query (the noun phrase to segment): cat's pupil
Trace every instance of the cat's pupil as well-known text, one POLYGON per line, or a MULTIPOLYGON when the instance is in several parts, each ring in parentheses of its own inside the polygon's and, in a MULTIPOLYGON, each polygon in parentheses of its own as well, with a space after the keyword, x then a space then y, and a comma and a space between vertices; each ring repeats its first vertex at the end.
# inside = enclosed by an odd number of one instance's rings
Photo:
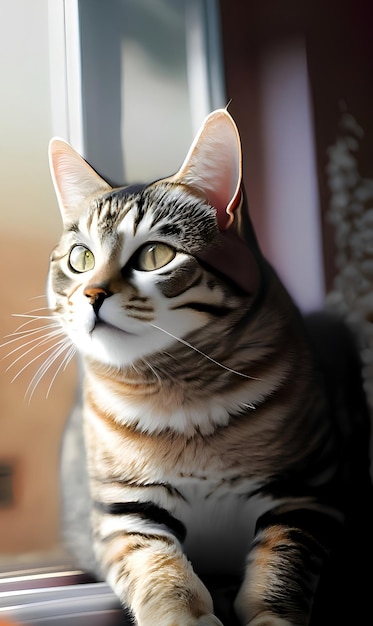
POLYGON ((71 269, 75 272, 82 273, 93 269, 95 264, 95 259, 93 253, 86 246, 80 245, 75 245, 71 250, 69 256, 69 264, 71 269))

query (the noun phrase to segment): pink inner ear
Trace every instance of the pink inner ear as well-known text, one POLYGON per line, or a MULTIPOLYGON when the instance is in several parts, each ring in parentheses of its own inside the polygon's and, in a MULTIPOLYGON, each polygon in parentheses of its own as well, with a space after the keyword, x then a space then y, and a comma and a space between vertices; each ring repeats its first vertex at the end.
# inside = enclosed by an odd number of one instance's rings
POLYGON ((180 169, 170 180, 187 184, 202 191, 211 205, 216 209, 219 228, 222 231, 226 230, 234 220, 234 212, 240 206, 241 196, 242 160, 240 139, 236 125, 226 109, 219 109, 210 114, 204 122, 192 145, 184 162, 180 169))
POLYGON ((226 231, 233 222, 235 217, 234 214, 235 210, 239 208, 241 204, 242 195, 240 187, 231 200, 228 205, 224 204, 219 205, 219 199, 217 198, 215 202, 213 197, 211 204, 216 208, 218 225, 220 231, 226 231))
POLYGON ((53 138, 50 142, 49 147, 49 159, 51 175, 63 220, 68 221, 74 220, 79 215, 81 202, 86 198, 98 192, 103 193, 111 189, 110 185, 96 173, 96 172, 68 143, 61 139, 57 138, 53 138))

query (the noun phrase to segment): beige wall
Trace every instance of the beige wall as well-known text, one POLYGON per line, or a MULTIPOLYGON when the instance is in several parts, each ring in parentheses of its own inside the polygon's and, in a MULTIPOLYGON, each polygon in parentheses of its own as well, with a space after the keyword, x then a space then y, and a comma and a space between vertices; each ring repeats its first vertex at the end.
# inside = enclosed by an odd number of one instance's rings
MULTIPOLYGON (((51 121, 48 38, 48 0, 0 0, 0 67, 1 87, 0 110, 0 260, 2 287, 0 314, 0 343, 4 335, 15 330, 20 321, 10 316, 43 305, 41 299, 31 299, 44 293, 49 254, 60 232, 60 219, 48 170, 47 147, 52 134, 51 121)), ((59 539, 58 506, 58 452, 63 423, 72 400, 74 388, 74 367, 59 377, 46 401, 45 397, 47 386, 40 385, 29 405, 24 398, 25 390, 37 367, 31 366, 11 385, 11 378, 27 361, 22 361, 7 373, 5 369, 12 359, 0 360, 0 465, 11 464, 14 469, 14 505, 0 506, 0 560, 10 554, 53 551, 59 539)), ((11 349, 2 347, 0 351, 0 359, 11 349)))
POLYGON ((47 155, 48 142, 52 133, 50 100, 48 36, 48 0, 0 0, 1 15, 0 26, 0 69, 1 83, 0 116, 1 139, 0 144, 0 178, 1 190, 0 223, 1 233, 5 228, 29 233, 29 228, 37 234, 38 227, 43 229, 43 235, 54 237, 59 231, 59 222, 51 183, 48 170, 47 155))

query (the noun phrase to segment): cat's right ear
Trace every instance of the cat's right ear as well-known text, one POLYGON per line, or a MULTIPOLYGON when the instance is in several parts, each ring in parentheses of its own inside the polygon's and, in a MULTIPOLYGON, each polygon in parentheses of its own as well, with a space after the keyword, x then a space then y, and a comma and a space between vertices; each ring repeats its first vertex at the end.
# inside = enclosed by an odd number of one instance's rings
POLYGON ((53 183, 63 221, 68 222, 75 221, 81 209, 82 201, 90 197, 99 192, 103 193, 110 190, 111 186, 102 178, 98 175, 94 169, 74 150, 70 144, 59 138, 54 138, 50 140, 48 153, 50 169, 53 183))

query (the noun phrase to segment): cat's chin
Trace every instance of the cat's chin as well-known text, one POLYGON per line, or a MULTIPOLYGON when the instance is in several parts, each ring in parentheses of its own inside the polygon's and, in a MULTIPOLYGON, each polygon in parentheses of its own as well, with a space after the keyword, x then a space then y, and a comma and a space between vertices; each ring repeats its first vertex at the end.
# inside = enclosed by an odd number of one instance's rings
POLYGON ((89 355, 98 356, 101 361, 108 365, 119 367, 131 365, 133 361, 143 354, 144 342, 143 338, 137 334, 120 328, 107 322, 98 320, 90 333, 89 350, 89 355))
POLYGON ((77 331, 70 333, 70 337, 82 356, 106 366, 112 367, 118 370, 131 365, 136 361, 144 357, 155 351, 161 346, 154 342, 148 333, 137 334, 120 328, 107 322, 101 321, 97 321, 92 329, 88 332, 77 331))
POLYGON ((134 334, 120 328, 104 321, 98 320, 89 328, 69 328, 69 336, 81 355, 100 362, 104 364, 119 367, 130 363, 133 357, 131 347, 138 343, 138 338, 134 334))

